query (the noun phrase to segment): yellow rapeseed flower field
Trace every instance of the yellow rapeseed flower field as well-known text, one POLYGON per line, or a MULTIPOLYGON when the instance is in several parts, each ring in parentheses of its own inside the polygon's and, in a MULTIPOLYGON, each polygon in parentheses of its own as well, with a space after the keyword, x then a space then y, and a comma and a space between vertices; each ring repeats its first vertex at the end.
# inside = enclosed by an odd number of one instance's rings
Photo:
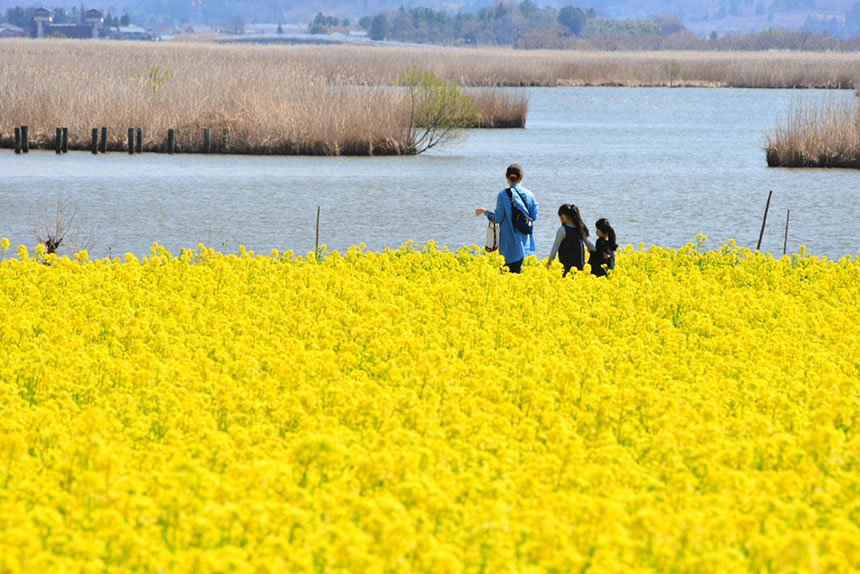
POLYGON ((321 258, 274 252, 222 254, 203 246, 175 255, 156 244, 148 257, 90 261, 86 252, 62 259, 1 242, 0 255, 0 573, 238 572, 243 573, 832 572, 860 571, 860 258, 827 259, 801 254, 777 259, 728 244, 709 252, 694 243, 680 249, 626 247, 617 257, 617 272, 603 280, 579 272, 567 277, 528 259, 522 276, 499 273, 500 258, 469 248, 406 245, 398 250, 332 252, 321 258))

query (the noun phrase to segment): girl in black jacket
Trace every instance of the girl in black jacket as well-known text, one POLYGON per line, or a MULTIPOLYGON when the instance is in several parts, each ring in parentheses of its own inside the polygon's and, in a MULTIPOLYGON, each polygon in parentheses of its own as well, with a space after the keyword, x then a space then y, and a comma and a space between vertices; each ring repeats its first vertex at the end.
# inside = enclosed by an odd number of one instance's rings
POLYGON ((591 273, 598 277, 607 275, 607 270, 613 270, 615 263, 615 253, 617 247, 615 231, 610 224, 609 220, 605 218, 601 218, 595 223, 598 238, 594 250, 590 255, 589 262, 591 266, 591 273))

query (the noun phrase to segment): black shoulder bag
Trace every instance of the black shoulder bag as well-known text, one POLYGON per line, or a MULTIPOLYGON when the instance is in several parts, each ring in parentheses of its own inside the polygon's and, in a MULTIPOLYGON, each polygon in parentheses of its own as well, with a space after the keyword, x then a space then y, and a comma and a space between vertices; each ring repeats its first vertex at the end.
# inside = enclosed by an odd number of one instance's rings
MULTIPOLYGON (((529 215, 527 211, 519 208, 513 200, 512 194, 513 186, 506 189, 511 205, 512 217, 512 221, 515 228, 522 233, 528 235, 533 233, 533 220, 529 215)), ((521 194, 517 190, 517 193, 525 206, 525 202, 521 194)))

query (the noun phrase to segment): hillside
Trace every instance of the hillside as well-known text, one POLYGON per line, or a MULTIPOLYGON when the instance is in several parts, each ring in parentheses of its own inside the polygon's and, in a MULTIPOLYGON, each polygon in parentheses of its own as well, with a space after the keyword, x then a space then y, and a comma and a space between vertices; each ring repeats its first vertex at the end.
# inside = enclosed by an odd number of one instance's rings
MULTIPOLYGON (((541 7, 560 8, 571 3, 585 9, 593 7, 598 15, 613 18, 646 18, 669 13, 676 14, 688 29, 699 35, 737 31, 747 32, 776 27, 843 33, 846 15, 854 8, 853 14, 860 28, 860 2, 852 0, 650 0, 643 2, 635 0, 597 0, 585 1, 552 0, 534 2, 541 7)), ((382 12, 419 6, 450 12, 473 12, 493 4, 492 0, 302 0, 104 0, 102 4, 96 0, 85 5, 116 13, 128 12, 135 22, 144 25, 184 23, 224 24, 240 18, 249 23, 264 23, 307 24, 317 13, 353 21, 382 12)), ((70 9, 82 5, 78 0, 49 0, 45 6, 70 9)), ((33 4, 19 0, 0 0, 0 8, 33 4)), ((848 33, 855 29, 849 26, 848 33)))

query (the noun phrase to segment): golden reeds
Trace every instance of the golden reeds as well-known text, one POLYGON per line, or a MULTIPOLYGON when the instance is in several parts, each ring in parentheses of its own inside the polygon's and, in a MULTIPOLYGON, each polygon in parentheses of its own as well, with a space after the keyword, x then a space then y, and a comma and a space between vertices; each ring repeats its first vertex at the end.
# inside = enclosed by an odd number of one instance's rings
POLYGON ((232 153, 337 154, 399 153, 403 148, 403 112, 398 93, 377 88, 332 85, 311 70, 262 50, 246 49, 238 50, 196 45, 124 45, 106 42, 49 42, 26 41, 0 45, 4 53, 0 63, 0 125, 7 147, 13 126, 29 124, 33 147, 48 147, 57 126, 68 126, 70 149, 88 149, 92 127, 109 126, 108 149, 117 150, 124 148, 128 128, 142 127, 145 151, 164 151, 167 129, 175 128, 177 151, 197 151, 202 148, 203 128, 212 128, 215 149, 232 153), (145 71, 154 67, 172 74, 155 87, 146 77, 145 71), (226 147, 219 149, 226 132, 226 147))
POLYGON ((328 46, 324 47, 294 46, 289 48, 289 59, 312 68, 334 83, 357 81, 365 83, 390 84, 395 81, 404 62, 417 61, 442 78, 466 86, 669 86, 771 88, 852 88, 860 75, 860 54, 812 52, 708 52, 682 51, 608 52, 561 50, 529 51, 500 48, 486 49, 445 49, 425 47, 328 46))
POLYGON ((856 100, 847 100, 835 101, 828 99, 820 102, 810 103, 799 102, 792 106, 785 119, 767 134, 766 159, 770 167, 829 167, 860 168, 860 103, 856 100))
POLYGON ((408 152, 404 137, 406 116, 402 90, 392 88, 405 65, 417 63, 444 79, 479 90, 470 90, 481 112, 480 127, 524 126, 528 108, 526 96, 499 88, 513 86, 602 85, 654 86, 851 87, 860 75, 860 57, 855 54, 679 52, 611 53, 565 51, 518 51, 507 49, 472 49, 404 48, 369 46, 267 46, 55 40, 3 40, 0 51, 0 146, 11 147, 13 126, 29 125, 33 147, 51 147, 56 127, 68 126, 71 149, 88 149, 92 127, 109 127, 108 149, 123 150, 128 128, 143 127, 145 151, 164 150, 167 128, 175 128, 178 151, 200 151, 204 128, 212 128, 214 150, 231 153, 384 154, 408 152), (173 74, 155 87, 143 72, 153 67, 173 74))
POLYGON ((525 127, 528 110, 528 98, 522 93, 516 94, 496 88, 475 88, 467 92, 472 98, 478 108, 479 116, 478 127, 485 128, 521 128, 525 127))

